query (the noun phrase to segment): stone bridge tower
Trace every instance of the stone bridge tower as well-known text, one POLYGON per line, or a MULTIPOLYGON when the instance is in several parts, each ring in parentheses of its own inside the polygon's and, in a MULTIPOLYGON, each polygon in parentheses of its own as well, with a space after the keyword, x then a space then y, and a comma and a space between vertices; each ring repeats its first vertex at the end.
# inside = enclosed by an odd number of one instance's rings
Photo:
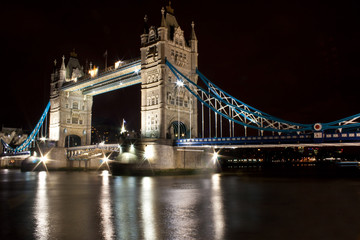
POLYGON ((175 77, 170 70, 165 64, 165 58, 169 61, 192 81, 197 82, 196 70, 198 63, 198 42, 195 34, 194 23, 191 24, 192 28, 190 39, 184 38, 184 32, 179 25, 175 17, 174 12, 170 5, 161 10, 161 23, 160 27, 156 28, 154 26, 148 27, 147 22, 147 17, 145 16, 144 32, 141 36, 141 75, 142 79, 141 90, 141 133, 143 137, 164 139, 197 137, 198 130, 197 115, 197 103, 196 98, 183 87, 177 87, 175 77))
POLYGON ((79 63, 76 52, 72 52, 66 66, 65 63, 65 57, 62 58, 62 63, 60 69, 55 69, 51 77, 50 101, 51 103, 50 113, 49 136, 50 140, 57 141, 58 147, 70 147, 74 146, 87 145, 91 144, 91 116, 93 97, 91 96, 83 95, 81 91, 76 91, 72 92, 63 90, 61 89, 64 84, 72 82, 76 82, 78 78, 84 76, 83 68, 79 63))

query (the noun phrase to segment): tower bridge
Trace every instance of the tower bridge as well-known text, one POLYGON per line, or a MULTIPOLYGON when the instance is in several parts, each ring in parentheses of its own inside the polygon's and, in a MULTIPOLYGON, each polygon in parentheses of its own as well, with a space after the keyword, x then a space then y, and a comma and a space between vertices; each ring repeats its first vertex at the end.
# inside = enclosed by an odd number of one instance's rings
POLYGON ((137 84, 141 84, 141 137, 136 143, 142 154, 150 146, 153 152, 152 157, 146 156, 157 168, 168 168, 185 167, 185 152, 188 163, 186 167, 205 167, 212 153, 209 148, 245 148, 311 146, 347 146, 345 145, 358 146, 360 142, 360 114, 327 123, 302 124, 284 120, 261 111, 232 96, 208 79, 198 68, 198 40, 196 36, 194 22, 192 22, 190 38, 185 38, 185 34, 178 22, 171 7, 161 8, 161 18, 159 27, 148 26, 147 17, 144 18, 144 28, 140 38, 140 58, 117 62, 103 71, 91 64, 87 74, 73 51, 67 61, 63 56, 60 68, 55 68, 51 76, 50 102, 34 132, 21 148, 13 148, 6 146, 7 152, 19 152, 27 150, 30 142, 34 140, 48 113, 50 115, 48 140, 56 143, 57 148, 53 151, 54 158, 65 158, 68 162, 79 158, 83 161, 92 149, 99 150, 96 146, 90 146, 93 96, 98 95, 137 84), (249 136, 247 131, 251 128, 258 132, 258 136, 249 136), (238 128, 242 128, 243 136, 238 136, 238 128))

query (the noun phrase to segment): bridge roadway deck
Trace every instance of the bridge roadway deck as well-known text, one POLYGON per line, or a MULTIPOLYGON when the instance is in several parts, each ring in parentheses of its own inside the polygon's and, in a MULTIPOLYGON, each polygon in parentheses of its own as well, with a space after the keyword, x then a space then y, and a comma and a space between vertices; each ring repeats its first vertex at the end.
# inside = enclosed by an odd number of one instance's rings
POLYGON ((181 139, 175 141, 175 145, 179 147, 200 147, 202 148, 206 147, 214 148, 266 148, 289 147, 316 147, 339 146, 360 146, 360 132, 352 132, 350 133, 334 133, 328 134, 324 133, 312 134, 287 135, 273 136, 263 136, 241 137, 212 138, 203 138, 181 139))
POLYGON ((141 66, 141 61, 138 59, 126 62, 117 68, 113 67, 109 67, 106 71, 99 73, 96 77, 86 76, 88 77, 78 79, 78 81, 65 84, 62 88, 62 90, 67 91, 82 91, 84 95, 97 95, 129 86, 141 83, 141 72, 140 74, 141 66))

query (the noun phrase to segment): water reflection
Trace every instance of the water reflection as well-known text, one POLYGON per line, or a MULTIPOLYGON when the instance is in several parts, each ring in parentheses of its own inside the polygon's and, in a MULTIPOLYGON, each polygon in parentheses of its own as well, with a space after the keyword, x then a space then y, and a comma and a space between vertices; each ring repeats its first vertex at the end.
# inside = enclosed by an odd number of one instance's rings
POLYGON ((110 190, 109 179, 109 172, 105 169, 102 173, 102 183, 100 201, 100 208, 101 224, 102 234, 104 239, 107 240, 113 239, 114 235, 113 215, 112 214, 112 202, 110 190))
POLYGON ((43 171, 38 173, 38 181, 34 207, 35 229, 35 235, 36 239, 49 239, 50 226, 49 221, 49 210, 47 192, 47 172, 43 171))
POLYGON ((138 208, 137 201, 138 197, 136 177, 116 177, 114 180, 114 191, 113 202, 115 222, 115 227, 117 239, 139 239, 138 232, 139 228, 137 227, 139 223, 138 216, 138 208))
POLYGON ((157 233, 155 225, 156 220, 155 217, 154 209, 153 182, 153 178, 148 177, 144 177, 142 180, 141 198, 142 220, 143 235, 146 240, 158 239, 157 237, 157 233))
POLYGON ((211 179, 212 183, 212 198, 213 220, 215 235, 215 239, 223 239, 224 235, 224 227, 225 227, 223 203, 222 200, 223 196, 222 195, 220 183, 221 179, 219 174, 214 174, 211 179))
POLYGON ((167 215, 166 224, 168 229, 167 232, 171 234, 168 238, 175 239, 196 239, 197 231, 199 228, 199 216, 197 210, 197 206, 201 197, 201 195, 195 184, 193 184, 190 182, 184 182, 180 181, 173 184, 173 189, 167 191, 167 195, 166 203, 169 204, 166 209, 167 215))

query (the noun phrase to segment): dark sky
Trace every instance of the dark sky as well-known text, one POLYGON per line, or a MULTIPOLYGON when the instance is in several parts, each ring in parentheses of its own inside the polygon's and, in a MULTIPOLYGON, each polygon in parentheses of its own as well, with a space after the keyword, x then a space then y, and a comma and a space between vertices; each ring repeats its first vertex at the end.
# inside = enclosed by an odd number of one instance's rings
MULTIPOLYGON (((359 102, 360 58, 360 4, 358 0, 340 1, 293 1, 281 0, 215 1, 173 0, 172 5, 175 10, 175 15, 186 36, 190 35, 191 21, 195 21, 195 28, 199 43, 199 70, 212 81, 232 95, 252 106, 283 119, 305 123, 328 122, 360 112, 359 102)), ((0 11, 2 49, 1 47, 2 75, 0 95, 2 105, 0 123, 7 127, 21 127, 32 130, 49 100, 49 84, 55 58, 59 65, 63 53, 68 60, 70 51, 75 48, 81 64, 85 65, 86 59, 103 68, 104 64, 103 53, 108 50, 108 65, 119 59, 126 59, 139 56, 140 38, 142 31, 144 14, 147 14, 151 25, 159 26, 161 18, 160 8, 167 5, 168 1, 142 0, 130 1, 84 1, 80 3, 73 1, 49 1, 44 4, 30 3, 2 4, 0 11)), ((131 128, 140 128, 140 85, 94 97, 93 119, 98 122, 106 121, 120 125, 122 118, 128 119, 131 128)))

